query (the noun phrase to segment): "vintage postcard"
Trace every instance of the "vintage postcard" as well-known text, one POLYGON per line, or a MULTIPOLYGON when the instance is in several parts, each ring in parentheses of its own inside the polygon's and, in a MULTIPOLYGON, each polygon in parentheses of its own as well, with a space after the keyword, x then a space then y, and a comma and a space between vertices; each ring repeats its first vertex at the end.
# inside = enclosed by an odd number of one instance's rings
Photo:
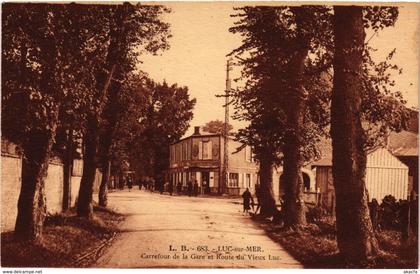
POLYGON ((141 268, 374 269, 394 269, 417 273, 418 265, 418 171, 419 3, 259 2, 6 2, 1 4, 2 31, 1 102, 1 265, 3 273, 43 273, 39 268, 141 268))

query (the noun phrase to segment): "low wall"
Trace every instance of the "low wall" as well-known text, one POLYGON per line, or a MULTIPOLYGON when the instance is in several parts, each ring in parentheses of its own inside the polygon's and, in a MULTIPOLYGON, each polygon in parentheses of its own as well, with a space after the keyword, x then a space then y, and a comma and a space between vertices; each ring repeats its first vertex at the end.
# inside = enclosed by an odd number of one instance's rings
MULTIPOLYGON (((18 156, 2 153, 1 158, 1 232, 10 231, 14 230, 17 214, 17 207, 21 186, 22 159, 18 156)), ((64 175, 63 172, 63 164, 54 162, 49 164, 45 186, 47 209, 47 213, 50 214, 60 213, 62 210, 63 188, 64 175)), ((75 206, 80 186, 81 174, 78 176, 72 176, 71 181, 71 206, 75 206)), ((97 171, 95 179, 95 186, 98 187, 101 179, 101 172, 97 171)))
POLYGON ((14 229, 17 213, 17 204, 21 186, 21 158, 17 156, 9 155, 2 155, 1 160, 1 227, 1 231, 9 231, 14 229))

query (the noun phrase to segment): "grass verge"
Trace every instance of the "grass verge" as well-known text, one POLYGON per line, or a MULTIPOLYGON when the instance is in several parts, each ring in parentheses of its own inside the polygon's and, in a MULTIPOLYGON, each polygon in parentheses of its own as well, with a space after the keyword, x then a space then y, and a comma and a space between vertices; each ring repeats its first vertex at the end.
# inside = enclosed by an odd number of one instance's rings
POLYGON ((359 265, 354 265, 347 263, 340 257, 336 241, 336 234, 334 222, 327 220, 309 224, 309 225, 297 231, 289 229, 285 230, 280 225, 276 225, 264 220, 254 217, 253 219, 264 229, 269 237, 280 244, 285 249, 297 260, 303 264, 305 268, 372 268, 383 269, 387 268, 406 269, 418 269, 418 237, 412 236, 408 241, 402 241, 400 232, 393 230, 383 230, 377 233, 378 242, 381 250, 380 254, 359 265))
POLYGON ((118 233, 118 224, 124 220, 124 216, 109 209, 97 206, 94 206, 94 218, 90 220, 76 216, 74 209, 70 210, 69 212, 48 216, 45 221, 43 237, 40 242, 32 244, 25 242, 14 240, 13 232, 1 233, 1 267, 86 267, 92 264, 103 251, 112 241, 118 233))

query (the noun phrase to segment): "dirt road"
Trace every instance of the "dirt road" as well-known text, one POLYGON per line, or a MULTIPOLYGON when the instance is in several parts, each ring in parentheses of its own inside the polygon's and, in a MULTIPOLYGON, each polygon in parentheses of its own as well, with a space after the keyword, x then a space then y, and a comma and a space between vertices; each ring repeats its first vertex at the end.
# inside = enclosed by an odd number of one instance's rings
POLYGON ((291 257, 281 246, 274 242, 246 216, 242 212, 241 205, 235 204, 230 199, 208 198, 163 195, 137 190, 127 191, 125 190, 109 194, 110 207, 129 216, 120 228, 124 231, 97 262, 96 267, 121 267, 128 268, 145 267, 168 268, 182 267, 195 268, 226 268, 302 268, 301 264, 291 257))

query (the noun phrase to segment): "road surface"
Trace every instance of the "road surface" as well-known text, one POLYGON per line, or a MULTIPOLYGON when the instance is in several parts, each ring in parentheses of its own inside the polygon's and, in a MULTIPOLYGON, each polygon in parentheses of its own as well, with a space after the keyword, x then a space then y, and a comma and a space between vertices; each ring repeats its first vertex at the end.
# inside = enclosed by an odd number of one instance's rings
POLYGON ((137 189, 129 192, 127 190, 109 193, 109 206, 121 213, 129 215, 121 226, 122 232, 110 247, 98 260, 95 267, 119 268, 143 268, 148 267, 161 268, 302 268, 301 264, 294 259, 278 244, 272 241, 264 232, 253 223, 249 216, 242 213, 241 205, 233 203, 231 199, 160 195, 160 194, 137 189))

